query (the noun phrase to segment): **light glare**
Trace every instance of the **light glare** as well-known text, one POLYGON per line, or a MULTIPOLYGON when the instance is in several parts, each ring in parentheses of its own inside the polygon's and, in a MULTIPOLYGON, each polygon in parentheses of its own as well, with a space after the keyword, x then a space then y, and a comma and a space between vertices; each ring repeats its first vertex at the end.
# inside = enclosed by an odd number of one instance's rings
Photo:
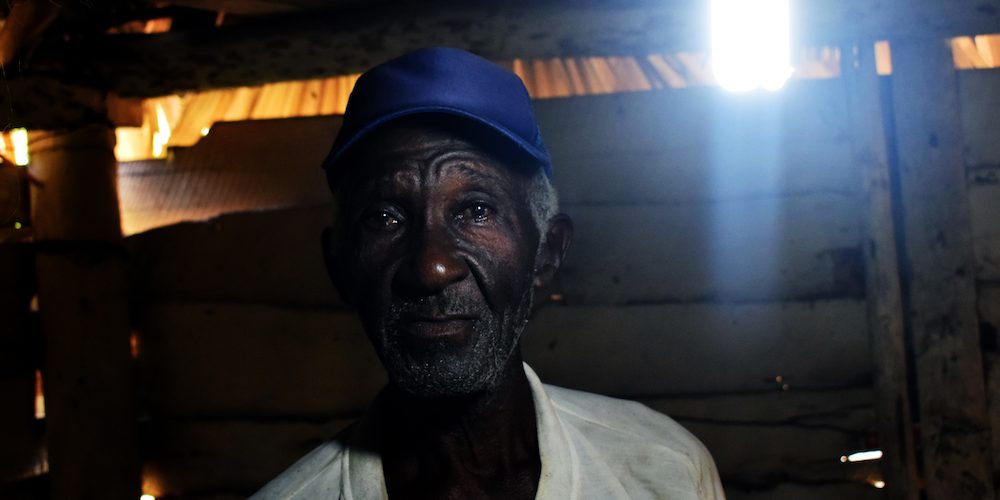
POLYGON ((883 458, 883 452, 880 450, 870 450, 868 451, 857 452, 847 456, 847 461, 852 463, 857 462, 864 461, 877 460, 883 458))
POLYGON ((22 128, 19 128, 11 130, 10 137, 14 152, 14 161, 16 165, 21 166, 28 165, 30 159, 29 156, 28 133, 26 129, 22 128))
POLYGON ((162 105, 158 102, 155 106, 156 120, 156 130, 153 134, 153 141, 152 150, 153 156, 158 158, 165 155, 166 147, 171 135, 171 129, 162 105))
POLYGON ((42 374, 40 370, 35 370, 35 418, 38 420, 44 419, 46 415, 45 408, 45 404, 42 374))
POLYGON ((773 91, 782 88, 791 74, 789 31, 789 0, 712 0, 711 11, 712 29, 712 66, 717 81, 726 91, 743 92, 761 88, 773 91))

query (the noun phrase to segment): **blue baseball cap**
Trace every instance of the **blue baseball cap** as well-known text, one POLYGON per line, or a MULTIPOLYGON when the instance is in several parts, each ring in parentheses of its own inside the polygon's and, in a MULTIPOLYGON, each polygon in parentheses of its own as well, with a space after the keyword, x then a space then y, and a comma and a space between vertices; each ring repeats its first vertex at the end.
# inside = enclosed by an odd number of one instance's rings
POLYGON ((358 80, 349 98, 342 124, 330 152, 323 163, 330 186, 334 187, 340 175, 338 163, 349 149, 381 126, 399 118, 421 114, 447 115, 470 120, 496 133, 498 138, 535 161, 548 176, 552 175, 551 160, 542 140, 527 91, 518 76, 487 60, 465 51, 451 48, 428 48, 414 51, 383 63, 365 72, 358 80))

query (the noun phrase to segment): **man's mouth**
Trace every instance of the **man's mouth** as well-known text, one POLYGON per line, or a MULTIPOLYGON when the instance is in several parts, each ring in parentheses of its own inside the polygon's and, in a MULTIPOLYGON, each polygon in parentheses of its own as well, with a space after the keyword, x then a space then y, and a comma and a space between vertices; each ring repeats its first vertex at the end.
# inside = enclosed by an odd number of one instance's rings
POLYGON ((467 336, 471 334, 476 317, 471 315, 430 315, 412 314, 403 316, 402 330, 411 337, 418 339, 458 338, 467 336))

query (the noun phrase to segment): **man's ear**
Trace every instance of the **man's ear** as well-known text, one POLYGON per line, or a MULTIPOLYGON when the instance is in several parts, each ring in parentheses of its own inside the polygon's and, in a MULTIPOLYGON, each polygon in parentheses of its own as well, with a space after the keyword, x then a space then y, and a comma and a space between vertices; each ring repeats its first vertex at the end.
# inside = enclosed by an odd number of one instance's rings
POLYGON ((559 214, 550 219, 546 233, 542 235, 543 241, 538 255, 536 259, 534 285, 536 289, 541 289, 550 285, 553 278, 561 266, 572 240, 573 232, 573 222, 567 214, 559 214))
POLYGON ((338 250, 338 243, 336 240, 335 232, 330 226, 323 230, 321 237, 323 260, 329 277, 334 287, 340 296, 342 301, 349 305, 353 304, 352 296, 349 292, 350 289, 348 285, 349 281, 344 263, 344 257, 338 250))

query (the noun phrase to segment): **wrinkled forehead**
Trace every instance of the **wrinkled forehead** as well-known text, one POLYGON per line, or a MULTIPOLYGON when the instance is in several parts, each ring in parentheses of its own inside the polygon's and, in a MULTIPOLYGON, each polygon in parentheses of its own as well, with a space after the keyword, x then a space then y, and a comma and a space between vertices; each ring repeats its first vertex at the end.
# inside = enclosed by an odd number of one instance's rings
POLYGON ((426 119, 405 119, 385 125, 357 144, 345 159, 346 174, 342 187, 351 192, 380 182, 433 173, 435 169, 448 168, 451 174, 464 176, 470 180, 489 181, 519 186, 529 178, 535 167, 504 147, 504 143, 486 131, 478 130, 466 122, 444 119, 430 120, 426 119))

